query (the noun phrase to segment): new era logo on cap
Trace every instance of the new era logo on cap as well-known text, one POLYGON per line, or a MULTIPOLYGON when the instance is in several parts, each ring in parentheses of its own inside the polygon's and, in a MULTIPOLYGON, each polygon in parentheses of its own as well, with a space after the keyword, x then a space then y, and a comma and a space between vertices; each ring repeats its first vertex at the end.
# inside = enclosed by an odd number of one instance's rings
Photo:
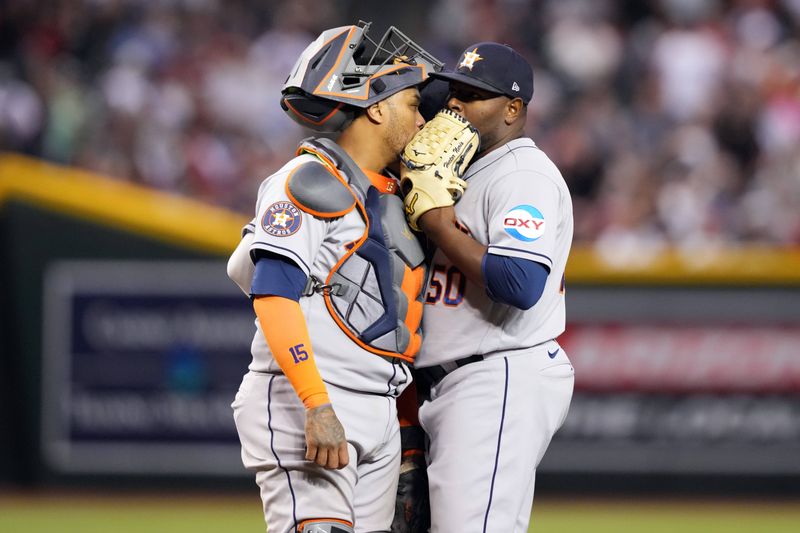
POLYGON ((508 45, 492 42, 482 42, 468 47, 459 58, 455 71, 431 73, 431 77, 453 81, 485 90, 489 92, 506 95, 512 98, 520 97, 527 105, 533 95, 533 74, 531 66, 521 55, 508 45))

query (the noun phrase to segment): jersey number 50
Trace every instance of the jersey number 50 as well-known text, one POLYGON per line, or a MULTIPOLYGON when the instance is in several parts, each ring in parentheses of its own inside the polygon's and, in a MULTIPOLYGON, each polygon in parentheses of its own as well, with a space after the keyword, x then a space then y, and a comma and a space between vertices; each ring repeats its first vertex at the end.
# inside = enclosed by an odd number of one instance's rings
POLYGON ((433 305, 437 303, 441 299, 445 306, 458 306, 462 301, 466 283, 466 279, 463 273, 453 265, 448 268, 445 265, 437 264, 433 266, 431 278, 426 296, 426 303, 433 305))

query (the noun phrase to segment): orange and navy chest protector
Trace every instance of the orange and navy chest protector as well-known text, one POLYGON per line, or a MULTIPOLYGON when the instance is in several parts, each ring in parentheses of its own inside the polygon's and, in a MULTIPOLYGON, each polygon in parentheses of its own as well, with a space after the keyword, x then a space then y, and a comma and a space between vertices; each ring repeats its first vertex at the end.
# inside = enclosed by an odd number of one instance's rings
POLYGON ((303 141, 298 149, 298 155, 305 153, 314 154, 320 162, 305 163, 296 169, 286 183, 287 195, 302 210, 320 218, 338 218, 357 208, 365 225, 364 234, 348 246, 346 252, 323 280, 310 275, 303 292, 303 296, 322 293, 329 313, 345 334, 364 349, 381 356, 413 362, 422 342, 421 322, 426 275, 425 254, 418 240, 407 225, 402 200, 392 192, 397 190, 396 184, 386 178, 381 192, 370 179, 335 142, 323 138, 310 138, 303 141))

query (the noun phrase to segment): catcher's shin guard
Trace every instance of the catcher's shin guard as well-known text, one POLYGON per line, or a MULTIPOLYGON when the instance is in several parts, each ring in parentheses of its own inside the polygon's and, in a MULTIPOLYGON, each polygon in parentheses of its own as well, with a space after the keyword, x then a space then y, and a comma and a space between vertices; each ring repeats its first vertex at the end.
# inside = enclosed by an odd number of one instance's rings
POLYGON ((296 533, 355 533, 351 523, 346 521, 330 518, 324 519, 314 519, 306 520, 300 523, 297 528, 296 533))

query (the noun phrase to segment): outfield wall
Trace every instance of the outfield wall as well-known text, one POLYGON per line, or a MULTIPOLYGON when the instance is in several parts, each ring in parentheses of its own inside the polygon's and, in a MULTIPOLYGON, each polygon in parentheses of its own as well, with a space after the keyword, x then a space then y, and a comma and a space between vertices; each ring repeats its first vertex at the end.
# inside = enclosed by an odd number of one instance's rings
MULTIPOLYGON (((16 156, 0 156, 0 350, 0 480, 38 484, 76 476, 243 478, 229 404, 248 361, 253 317, 247 300, 224 275, 224 259, 236 243, 245 217, 175 196, 16 156)), ((579 476, 590 490, 592 475, 734 475, 800 478, 800 364, 800 252, 759 247, 660 251, 647 256, 604 253, 577 247, 567 268, 568 331, 561 340, 576 366, 576 393, 570 414, 541 467, 549 478, 579 476)))
MULTIPOLYGON (((45 460, 50 444, 45 438, 43 412, 71 417, 69 399, 62 391, 67 382, 45 381, 44 360, 57 365, 64 362, 54 360, 64 347, 52 343, 45 334, 53 328, 79 326, 68 316, 56 316, 57 323, 48 323, 52 315, 47 305, 53 297, 45 288, 54 272, 73 261, 86 261, 93 264, 149 264, 156 261, 175 261, 193 265, 198 261, 214 260, 215 278, 225 280, 223 257, 236 244, 244 217, 200 203, 121 182, 12 155, 0 156, 0 252, 2 259, 0 290, 3 300, 2 308, 0 386, 3 392, 0 408, 0 478, 22 483, 37 483, 60 470, 45 460), (43 406, 43 397, 51 403, 43 406)), ((81 360, 80 365, 69 369, 64 378, 70 383, 86 369, 95 368, 96 361, 81 360)), ((126 280, 112 269, 106 273, 120 285, 126 280)), ((110 371, 110 376, 131 371, 121 366, 110 371)))

